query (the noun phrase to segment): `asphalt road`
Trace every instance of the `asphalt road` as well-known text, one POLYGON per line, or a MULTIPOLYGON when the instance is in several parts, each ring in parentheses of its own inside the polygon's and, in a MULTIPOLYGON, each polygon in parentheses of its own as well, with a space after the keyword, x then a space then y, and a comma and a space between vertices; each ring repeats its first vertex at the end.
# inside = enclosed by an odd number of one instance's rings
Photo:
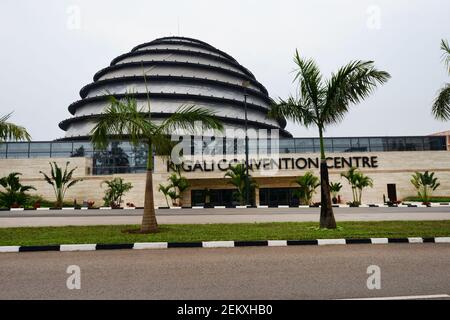
POLYGON ((141 251, 136 250, 72 252, 0 253, 0 299, 335 299, 435 295, 450 294, 450 244, 390 244, 385 245, 350 245, 286 247, 258 247, 207 249, 169 249, 141 251), (81 289, 68 290, 66 286, 67 276, 66 270, 69 265, 78 265, 81 271, 81 289), (381 290, 369 290, 366 284, 368 276, 367 268, 372 265, 380 266, 381 273, 381 290))
MULTIPOLYGON (((275 222, 283 222, 290 221, 294 222, 309 221, 314 222, 319 220, 319 208, 249 208, 247 209, 199 209, 157 210, 158 222, 162 224, 191 224, 214 223, 275 222)), ((0 227, 49 226, 82 225, 140 224, 143 209, 135 210, 68 210, 0 212, 0 227)), ((412 208, 334 208, 335 215, 337 221, 381 221, 404 220, 450 220, 450 207, 412 208)))

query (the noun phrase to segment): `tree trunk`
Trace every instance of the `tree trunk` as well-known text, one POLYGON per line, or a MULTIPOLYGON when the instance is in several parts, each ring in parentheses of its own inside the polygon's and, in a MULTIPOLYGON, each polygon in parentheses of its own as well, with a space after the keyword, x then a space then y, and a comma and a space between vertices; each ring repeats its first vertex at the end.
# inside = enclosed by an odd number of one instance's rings
POLYGON ((158 230, 158 226, 156 218, 154 205, 153 182, 152 170, 153 164, 153 160, 152 147, 150 143, 148 145, 148 157, 147 161, 146 182, 144 199, 144 210, 141 227, 141 233, 156 233, 158 230))
POLYGON ((328 169, 326 161, 324 145, 323 138, 323 132, 321 127, 319 126, 320 149, 321 153, 320 173, 321 179, 321 203, 320 224, 320 228, 336 229, 336 223, 333 212, 332 205, 329 183, 329 178, 328 169))
POLYGON ((329 187, 329 179, 328 168, 325 160, 321 160, 320 174, 321 176, 321 203, 320 224, 320 228, 336 229, 336 224, 333 212, 332 207, 331 197, 329 187))
POLYGON ((158 226, 156 218, 154 205, 153 184, 152 170, 147 170, 146 177, 145 197, 144 206, 144 211, 142 220, 141 231, 143 233, 153 233, 158 231, 158 226))

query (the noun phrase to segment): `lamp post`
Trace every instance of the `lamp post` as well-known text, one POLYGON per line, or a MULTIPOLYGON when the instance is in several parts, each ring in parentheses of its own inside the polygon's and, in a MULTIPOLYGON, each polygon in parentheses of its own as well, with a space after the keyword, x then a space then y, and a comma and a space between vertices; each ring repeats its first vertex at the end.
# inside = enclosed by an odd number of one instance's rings
POLYGON ((245 154, 246 176, 245 180, 246 192, 246 205, 250 205, 249 174, 249 160, 248 139, 248 127, 247 106, 247 87, 249 86, 249 82, 247 81, 242 82, 244 89, 244 101, 245 123, 245 154))

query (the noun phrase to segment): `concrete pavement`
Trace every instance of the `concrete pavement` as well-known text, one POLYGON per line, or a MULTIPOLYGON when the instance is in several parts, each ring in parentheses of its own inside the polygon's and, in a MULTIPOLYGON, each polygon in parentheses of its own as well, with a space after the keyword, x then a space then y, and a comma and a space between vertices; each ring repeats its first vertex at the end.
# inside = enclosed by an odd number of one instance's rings
MULTIPOLYGON (((246 209, 190 209, 168 210, 157 210, 158 222, 162 224, 195 224, 218 223, 243 223, 266 222, 317 222, 319 218, 319 208, 248 208, 246 209)), ((31 211, 0 212, 0 227, 51 226, 78 225, 102 225, 137 224, 141 223, 142 209, 134 210, 91 210, 87 211, 71 210, 31 211)), ((334 208, 335 215, 337 221, 383 221, 406 220, 450 220, 450 207, 416 208, 334 208)))
POLYGON ((450 294, 450 244, 390 244, 386 245, 368 245, 305 247, 263 247, 220 249, 167 249, 147 251, 125 250, 114 251, 9 253, 0 254, 0 299, 331 299, 435 295, 450 294), (68 265, 78 265, 81 271, 81 290, 67 290, 66 281, 69 276, 66 272, 68 265), (372 265, 379 266, 381 271, 381 290, 369 290, 366 284, 368 276, 367 268, 372 265))

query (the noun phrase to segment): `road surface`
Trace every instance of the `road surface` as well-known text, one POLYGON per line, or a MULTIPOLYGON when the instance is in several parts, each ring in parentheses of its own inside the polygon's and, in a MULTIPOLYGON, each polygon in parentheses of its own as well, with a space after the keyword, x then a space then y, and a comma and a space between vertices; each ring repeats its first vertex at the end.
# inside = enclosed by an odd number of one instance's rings
MULTIPOLYGON (((201 209, 157 210, 158 223, 163 224, 191 224, 214 223, 237 223, 270 222, 304 222, 308 221, 313 222, 319 221, 319 208, 250 208, 246 209, 201 209)), ((142 209, 134 210, 68 210, 0 212, 0 227, 51 226, 78 225, 100 225, 137 224, 141 223, 142 209)), ((450 207, 412 208, 383 208, 334 208, 335 216, 337 221, 381 221, 404 220, 450 220, 450 207)))
POLYGON ((258 247, 207 249, 200 248, 182 249, 98 251, 86 252, 56 252, 0 253, 0 299, 343 299, 347 298, 433 296, 449 297, 450 291, 450 244, 389 244, 385 245, 351 245, 284 247, 258 247), (81 271, 81 289, 68 290, 66 286, 69 265, 78 265, 81 271), (366 284, 368 276, 367 268, 372 265, 379 266, 381 273, 381 290, 369 290, 366 284))

